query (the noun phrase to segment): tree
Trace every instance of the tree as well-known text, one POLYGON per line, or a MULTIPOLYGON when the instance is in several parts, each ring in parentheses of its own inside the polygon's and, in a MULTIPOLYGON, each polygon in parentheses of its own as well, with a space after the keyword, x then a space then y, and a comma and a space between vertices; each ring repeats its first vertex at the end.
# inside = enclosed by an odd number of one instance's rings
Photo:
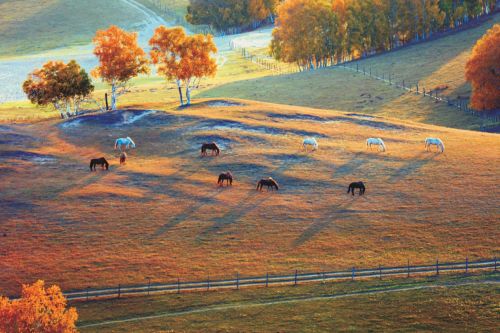
POLYGON ((17 300, 10 300, 0 296, 0 332, 5 333, 24 333, 28 332, 37 333, 70 333, 77 332, 75 324, 78 316, 75 308, 66 309, 67 303, 59 287, 53 286, 46 289, 43 281, 38 281, 32 285, 23 285, 22 294, 21 298, 17 300))
POLYGON ((91 72, 94 77, 100 77, 104 81, 111 85, 111 109, 116 111, 117 98, 121 95, 126 92, 126 85, 129 80, 141 74, 148 74, 150 70, 144 50, 138 45, 137 38, 137 33, 129 33, 116 26, 111 26, 106 30, 97 31, 96 35, 93 40, 95 45, 94 52, 99 61, 99 65, 91 72))
POLYGON ((466 78, 472 85, 472 92, 471 103, 472 107, 481 110, 489 110, 500 109, 500 24, 495 24, 476 44, 473 49, 471 56, 466 64, 466 78))
POLYGON ((185 86, 186 100, 186 105, 189 105, 191 101, 191 90, 193 86, 198 86, 200 81, 203 77, 215 75, 217 69, 216 60, 210 56, 218 51, 211 35, 199 35, 187 36, 182 28, 178 27, 172 28, 168 28, 164 26, 160 26, 155 31, 154 35, 149 42, 151 49, 150 54, 152 61, 157 67, 158 73, 164 76, 169 80, 175 80, 179 92, 181 105, 185 105, 183 100, 182 91, 182 87, 185 86))
POLYGON ((73 59, 67 64, 61 61, 50 61, 44 64, 42 68, 34 70, 23 84, 23 90, 32 103, 43 106, 51 104, 60 112, 63 118, 67 115, 71 115, 71 106, 73 103, 73 112, 76 116, 78 112, 80 102, 90 95, 94 88, 88 75, 85 70, 78 65, 73 59))

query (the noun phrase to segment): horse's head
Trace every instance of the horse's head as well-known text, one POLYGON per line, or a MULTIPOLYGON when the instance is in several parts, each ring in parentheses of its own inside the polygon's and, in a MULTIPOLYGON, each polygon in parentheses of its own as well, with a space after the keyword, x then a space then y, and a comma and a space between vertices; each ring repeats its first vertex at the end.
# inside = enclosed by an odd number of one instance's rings
POLYGON ((129 137, 125 138, 128 140, 130 145, 132 148, 136 148, 135 142, 129 137))

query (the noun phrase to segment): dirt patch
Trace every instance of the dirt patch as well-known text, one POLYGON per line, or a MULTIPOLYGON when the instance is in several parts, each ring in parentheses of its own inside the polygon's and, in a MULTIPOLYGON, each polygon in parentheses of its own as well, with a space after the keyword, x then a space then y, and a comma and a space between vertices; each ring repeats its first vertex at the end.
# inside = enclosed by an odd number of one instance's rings
POLYGON ((206 106, 211 107, 227 107, 244 106, 245 104, 233 101, 223 100, 213 100, 215 101, 210 101, 205 103, 206 106))
POLYGON ((89 115, 71 119, 59 125, 61 128, 66 129, 76 128, 82 126, 121 127, 137 126, 146 127, 170 125, 192 120, 197 119, 192 117, 179 117, 159 111, 151 110, 121 110, 98 114, 89 115))
POLYGON ((56 162, 56 158, 50 155, 44 155, 26 151, 16 150, 18 151, 0 151, 0 160, 10 160, 10 159, 26 161, 31 162, 38 164, 48 164, 56 162))
POLYGON ((291 134, 295 135, 304 136, 327 137, 320 133, 308 131, 300 130, 286 130, 278 128, 261 125, 250 125, 235 121, 225 120, 207 120, 202 122, 198 126, 198 130, 217 130, 224 131, 231 130, 244 131, 262 134, 273 135, 287 135, 291 134))

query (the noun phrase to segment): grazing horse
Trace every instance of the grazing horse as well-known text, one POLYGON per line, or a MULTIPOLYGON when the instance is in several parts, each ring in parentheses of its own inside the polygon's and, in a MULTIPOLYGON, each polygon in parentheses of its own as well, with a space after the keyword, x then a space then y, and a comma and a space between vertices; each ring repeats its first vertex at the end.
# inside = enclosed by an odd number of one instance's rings
POLYGON ((227 186, 232 186, 233 178, 232 173, 228 171, 224 173, 219 174, 218 181, 217 183, 221 186, 223 186, 225 181, 227 182, 227 186))
POLYGON ((365 186, 363 182, 359 181, 360 182, 354 182, 349 185, 347 193, 352 192, 353 197, 354 195, 354 191, 357 187, 359 190, 359 195, 363 195, 365 192, 365 186))
POLYGON ((121 151, 122 151, 122 146, 125 146, 125 149, 134 148, 136 148, 136 146, 134 142, 130 137, 125 137, 127 138, 120 138, 115 141, 115 145, 114 147, 115 151, 117 148, 121 151))
POLYGON ((126 160, 128 156, 126 153, 127 152, 122 152, 120 155, 120 160, 119 158, 120 164, 121 165, 126 163, 126 160))
POLYGON ((257 186, 256 190, 258 190, 262 191, 263 187, 263 186, 267 186, 268 190, 271 188, 272 191, 275 187, 276 190, 280 190, 279 189, 278 183, 272 178, 270 177, 266 179, 265 178, 260 180, 257 184, 257 186))
POLYGON ((96 171, 96 165, 101 165, 102 169, 106 168, 106 170, 109 170, 109 164, 105 158, 103 157, 96 159, 91 159, 90 164, 90 171, 96 171))
POLYGON ((371 150, 371 146, 374 145, 378 145, 378 150, 381 151, 385 152, 386 151, 386 147, 382 139, 380 138, 370 138, 366 140, 366 145, 368 149, 368 146, 371 150))
POLYGON ((307 151, 307 146, 311 146, 313 151, 317 150, 318 148, 318 144, 315 138, 311 137, 310 137, 303 139, 303 149, 307 151))
POLYGON ((220 153, 220 150, 216 143, 214 142, 211 143, 206 143, 202 144, 201 151, 201 155, 203 156, 207 156, 207 150, 211 150, 213 156, 214 152, 217 157, 220 153))
POLYGON ((445 149, 444 144, 439 138, 426 138, 425 141, 425 147, 427 151, 430 151, 431 147, 429 146, 434 145, 438 148, 436 149, 440 149, 440 152, 443 153, 445 149))

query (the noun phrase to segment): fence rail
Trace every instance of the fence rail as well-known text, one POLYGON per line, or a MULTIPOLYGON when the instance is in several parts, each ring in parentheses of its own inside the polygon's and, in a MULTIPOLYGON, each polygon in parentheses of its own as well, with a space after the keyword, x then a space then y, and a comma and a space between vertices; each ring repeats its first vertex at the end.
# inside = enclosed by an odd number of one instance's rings
POLYGON ((111 288, 77 290, 63 293, 68 300, 86 300, 127 296, 136 296, 163 293, 179 293, 189 291, 203 291, 229 289, 236 289, 260 286, 296 285, 300 283, 307 283, 375 278, 404 276, 408 277, 412 276, 445 273, 467 273, 473 270, 497 270, 497 258, 484 260, 457 262, 440 263, 438 259, 431 265, 412 265, 408 262, 405 266, 358 269, 354 267, 350 270, 300 273, 296 270, 293 274, 283 275, 270 275, 251 277, 240 277, 238 273, 233 279, 213 280, 208 279, 201 281, 181 282, 178 278, 177 282, 165 283, 150 283, 142 285, 119 286, 111 288))

